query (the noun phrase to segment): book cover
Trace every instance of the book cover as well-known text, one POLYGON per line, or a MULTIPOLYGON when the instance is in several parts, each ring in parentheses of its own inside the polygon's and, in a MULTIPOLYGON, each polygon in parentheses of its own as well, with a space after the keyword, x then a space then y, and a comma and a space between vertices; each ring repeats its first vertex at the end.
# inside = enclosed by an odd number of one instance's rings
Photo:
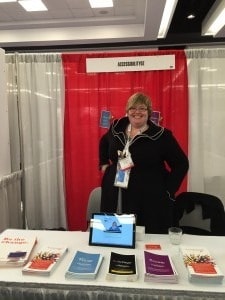
POLYGON ((6 231, 0 234, 0 267, 3 266, 11 266, 13 267, 18 266, 22 266, 26 264, 36 243, 36 236, 31 235, 28 231, 20 232, 18 233, 15 229, 15 233, 14 231, 9 231, 11 232, 6 231))
POLYGON ((26 264, 22 270, 23 275, 24 274, 29 274, 46 275, 50 275, 53 270, 62 258, 63 258, 67 251, 67 247, 61 246, 44 246, 41 250, 36 253, 30 261, 26 264))
POLYGON ((107 281, 108 280, 119 280, 136 281, 138 277, 137 269, 136 256, 133 254, 123 254, 119 253, 111 252, 109 266, 108 272, 106 276, 107 281))
POLYGON ((178 278, 178 274, 172 261, 171 257, 167 254, 144 251, 144 263, 145 277, 145 281, 149 281, 154 280, 160 282, 177 282, 178 278))
POLYGON ((99 253, 89 253, 81 251, 76 251, 76 252, 71 263, 70 264, 68 269, 65 274, 65 277, 69 279, 78 278, 84 278, 88 279, 95 278, 98 272, 103 259, 103 256, 99 253))
POLYGON ((221 283, 224 277, 224 276, 219 267, 212 256, 211 255, 207 248, 203 247, 187 246, 180 246, 180 250, 184 263, 185 267, 187 268, 190 281, 199 281, 203 280, 203 282, 221 283))
POLYGON ((168 255, 164 254, 158 254, 146 251, 144 251, 145 271, 146 274, 163 275, 175 275, 174 270, 172 266, 170 257, 168 255))

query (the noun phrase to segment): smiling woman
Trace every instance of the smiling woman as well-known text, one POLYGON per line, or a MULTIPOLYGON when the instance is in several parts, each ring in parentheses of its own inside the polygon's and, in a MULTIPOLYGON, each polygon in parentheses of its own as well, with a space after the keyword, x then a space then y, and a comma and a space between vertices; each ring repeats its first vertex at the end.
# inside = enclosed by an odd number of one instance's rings
POLYGON ((118 188, 122 188, 122 213, 134 213, 137 217, 137 225, 144 226, 147 233, 167 233, 169 227, 173 226, 173 201, 175 193, 179 188, 188 169, 188 160, 186 156, 173 135, 171 131, 155 124, 150 120, 151 114, 151 101, 149 97, 142 93, 134 93, 128 100, 126 107, 127 116, 113 122, 112 126, 105 135, 101 138, 99 148, 99 160, 103 170, 101 208, 101 212, 117 212, 118 188), (167 164, 170 169, 165 168, 167 164))

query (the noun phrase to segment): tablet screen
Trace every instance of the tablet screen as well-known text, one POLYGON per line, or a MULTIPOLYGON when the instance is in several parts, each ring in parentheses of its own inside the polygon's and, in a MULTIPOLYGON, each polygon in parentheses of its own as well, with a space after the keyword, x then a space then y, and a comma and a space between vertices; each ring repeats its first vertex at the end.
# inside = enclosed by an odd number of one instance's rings
POLYGON ((135 235, 136 219, 134 214, 125 214, 103 213, 94 213, 91 220, 90 224, 89 245, 107 246, 116 247, 131 248, 135 248, 135 235))

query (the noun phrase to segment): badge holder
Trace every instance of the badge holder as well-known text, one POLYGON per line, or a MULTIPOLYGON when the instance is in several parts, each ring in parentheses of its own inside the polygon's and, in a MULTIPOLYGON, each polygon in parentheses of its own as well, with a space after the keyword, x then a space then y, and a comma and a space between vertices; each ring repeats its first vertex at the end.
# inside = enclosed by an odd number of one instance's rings
POLYGON ((132 160, 131 155, 128 151, 123 152, 119 151, 118 154, 119 157, 117 165, 117 170, 114 183, 114 186, 125 188, 129 187, 128 186, 129 179, 130 175, 130 171, 131 169, 134 165, 132 160))
POLYGON ((125 188, 129 187, 128 186, 129 179, 130 173, 130 169, 126 170, 117 169, 116 175, 115 177, 114 186, 125 188))

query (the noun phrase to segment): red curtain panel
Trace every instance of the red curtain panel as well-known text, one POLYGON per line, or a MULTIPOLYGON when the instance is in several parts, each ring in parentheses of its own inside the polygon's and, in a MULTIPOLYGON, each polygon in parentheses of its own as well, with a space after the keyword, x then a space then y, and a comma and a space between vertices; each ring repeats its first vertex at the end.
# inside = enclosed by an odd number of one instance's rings
MULTIPOLYGON (((100 185, 101 181, 101 174, 98 168, 98 144, 101 136, 108 129, 100 127, 100 119, 102 111, 110 111, 112 118, 119 118, 125 115, 125 105, 130 95, 136 92, 142 92, 146 93, 152 98, 153 110, 160 111, 162 117, 161 125, 171 129, 186 153, 188 150, 188 91, 186 57, 184 51, 180 50, 160 50, 158 51, 111 52, 91 53, 68 53, 62 54, 65 78, 65 108, 64 131, 64 148, 65 186, 67 213, 68 230, 86 230, 87 225, 86 216, 86 211, 89 194, 93 188, 100 185), (98 73, 86 73, 86 58, 118 57, 141 56, 166 55, 175 54, 175 69, 173 70, 98 73)), ((185 191, 187 183, 185 179, 179 191, 185 191)))

